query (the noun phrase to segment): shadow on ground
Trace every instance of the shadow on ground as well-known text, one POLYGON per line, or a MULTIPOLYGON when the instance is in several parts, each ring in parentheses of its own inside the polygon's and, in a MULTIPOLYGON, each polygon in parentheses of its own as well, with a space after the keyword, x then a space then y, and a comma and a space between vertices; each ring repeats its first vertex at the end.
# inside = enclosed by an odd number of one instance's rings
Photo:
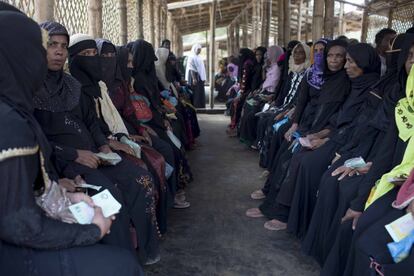
POLYGON ((201 114, 199 118, 202 130, 202 135, 199 140, 201 146, 189 154, 189 158, 195 180, 188 189, 187 194, 192 206, 185 210, 172 210, 170 214, 168 232, 161 244, 161 260, 158 264, 146 268, 147 275, 180 276, 200 275, 237 276, 280 276, 311 276, 318 275, 319 269, 312 259, 301 254, 299 242, 286 232, 271 232, 263 228, 264 219, 255 219, 247 218, 244 214, 246 209, 257 206, 258 202, 251 200, 249 196, 250 192, 260 187, 264 181, 258 178, 262 171, 258 166, 258 158, 256 153, 246 148, 234 138, 228 138, 225 134, 225 127, 230 119, 221 115, 209 115, 201 114))

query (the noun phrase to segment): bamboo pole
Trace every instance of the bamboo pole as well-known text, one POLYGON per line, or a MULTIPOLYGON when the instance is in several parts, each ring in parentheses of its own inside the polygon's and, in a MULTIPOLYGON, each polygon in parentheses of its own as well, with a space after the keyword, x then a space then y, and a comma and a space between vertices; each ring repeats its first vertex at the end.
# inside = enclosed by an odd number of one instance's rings
POLYGON ((390 7, 388 15, 388 28, 392 28, 392 24, 394 17, 394 8, 392 7, 390 7))
POLYGON ((324 8, 324 0, 314 0, 313 18, 312 25, 312 39, 314 42, 321 38, 323 34, 323 28, 324 20, 323 16, 324 8))
POLYGON ((291 38, 290 35, 290 27, 291 19, 290 4, 290 0, 284 0, 283 10, 284 12, 284 18, 283 22, 284 28, 284 33, 283 31, 285 44, 287 47, 287 45, 291 38))
POLYGON ((247 27, 248 23, 247 11, 244 11, 242 17, 242 47, 248 47, 248 31, 247 27))
POLYGON ((102 0, 89 0, 88 3, 88 9, 89 29, 89 34, 95 38, 99 38, 102 37, 102 24, 103 26, 102 17, 102 0))
POLYGON ((137 35, 138 39, 144 39, 143 22, 143 1, 145 0, 137 0, 136 6, 137 8, 137 15, 136 13, 137 18, 136 23, 137 21, 137 35))
POLYGON ((235 53, 238 53, 240 49, 240 29, 239 22, 236 21, 235 26, 235 53))
POLYGON ((34 18, 37 22, 41 23, 47 21, 53 21, 54 19, 54 0, 35 0, 35 6, 34 4, 35 9, 34 18))
POLYGON ((235 49, 234 44, 235 43, 234 40, 234 27, 232 23, 231 26, 230 24, 228 28, 229 36, 228 34, 229 38, 229 43, 230 41, 228 52, 229 55, 233 55, 235 54, 234 49, 235 49))
POLYGON ((285 45, 284 36, 284 0, 278 0, 278 45, 281 46, 287 45, 287 41, 285 45))
POLYGON ((210 61, 210 91, 209 98, 210 108, 213 109, 214 107, 214 81, 215 61, 215 50, 216 46, 215 41, 216 16, 217 2, 218 1, 214 0, 210 8, 210 61))
POLYGON ((155 41, 155 10, 154 10, 155 8, 152 2, 151 4, 150 2, 149 6, 149 10, 150 16, 149 14, 150 28, 150 37, 149 41, 154 47, 155 41))
POLYGON ((339 19, 338 22, 338 33, 339 35, 343 35, 345 33, 344 28, 344 3, 340 3, 339 19))
POLYGON ((118 5, 120 20, 120 34, 121 42, 124 46, 128 41, 128 37, 127 18, 127 5, 126 0, 119 0, 118 5))
POLYGON ((306 42, 308 42, 310 38, 310 36, 309 25, 310 25, 308 21, 310 16, 310 0, 307 0, 306 3, 306 10, 305 25, 306 29, 305 38, 306 42))
POLYGON ((367 38, 368 29, 369 23, 369 15, 368 10, 369 9, 365 8, 363 13, 362 22, 361 38, 361 42, 366 42, 367 38))
POLYGON ((333 38, 334 34, 334 10, 335 0, 325 0, 325 9, 324 28, 324 37, 333 38))
POLYGON ((303 0, 299 0, 298 16, 297 18, 298 22, 297 29, 297 40, 300 41, 301 41, 301 37, 302 23, 302 12, 303 4, 303 0))

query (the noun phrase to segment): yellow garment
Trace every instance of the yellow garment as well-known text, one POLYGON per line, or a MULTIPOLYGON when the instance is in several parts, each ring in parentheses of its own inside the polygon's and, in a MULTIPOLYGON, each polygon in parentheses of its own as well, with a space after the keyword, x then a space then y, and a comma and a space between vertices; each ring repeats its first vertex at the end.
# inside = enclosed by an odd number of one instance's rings
POLYGON ((389 180, 390 178, 402 176, 408 176, 414 167, 414 139, 410 139, 414 134, 414 66, 412 66, 407 80, 406 91, 406 97, 400 100, 397 104, 395 110, 395 118, 399 133, 399 137, 408 144, 404 154, 402 162, 388 173, 384 174, 372 190, 364 208, 367 208, 375 201, 392 189, 394 186, 389 180))
POLYGON ((128 131, 122 119, 122 118, 117 110, 108 94, 108 90, 106 84, 100 80, 99 84, 101 91, 102 98, 97 99, 100 101, 102 116, 105 122, 108 126, 111 132, 114 134, 120 133, 128 135, 128 131))

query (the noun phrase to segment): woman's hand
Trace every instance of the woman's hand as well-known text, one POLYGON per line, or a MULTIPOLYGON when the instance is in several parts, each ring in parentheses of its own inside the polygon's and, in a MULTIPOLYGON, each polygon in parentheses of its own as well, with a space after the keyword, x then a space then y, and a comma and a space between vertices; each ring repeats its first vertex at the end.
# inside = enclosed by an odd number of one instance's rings
POLYGON ((338 179, 339 181, 344 179, 345 177, 349 176, 365 174, 367 173, 372 165, 372 162, 368 162, 366 165, 366 166, 359 168, 351 168, 347 167, 344 165, 339 167, 335 170, 333 171, 331 175, 334 176, 340 175, 338 179))
POLYGON ((110 218, 105 218, 103 215, 102 210, 100 207, 96 206, 95 205, 94 210, 95 213, 92 222, 92 223, 98 226, 101 231, 101 235, 100 238, 103 238, 105 235, 110 233, 110 228, 112 224, 113 220, 115 220, 115 216, 111 216, 110 218))
POLYGON ((107 154, 112 152, 112 151, 109 145, 104 145, 100 147, 99 150, 101 152, 107 154))
POLYGON ((316 150, 317 149, 326 143, 329 139, 330 138, 326 138, 322 139, 316 138, 317 139, 310 140, 311 148, 312 150, 316 150))
POLYGON ((91 197, 90 197, 84 193, 76 192, 78 193, 67 193, 67 195, 70 200, 72 204, 74 204, 78 203, 82 201, 86 203, 91 207, 95 207, 95 205, 91 197))
POLYGON ((145 125, 142 125, 150 135, 154 136, 158 136, 156 132, 150 127, 145 125))
POLYGON ((129 146, 121 143, 115 140, 110 140, 110 147, 115 150, 117 151, 121 151, 127 154, 135 156, 135 153, 133 149, 129 146))
POLYGON ((172 131, 172 127, 169 121, 168 120, 164 120, 164 125, 167 129, 172 131))
POLYGON ((352 220, 352 229, 355 230, 356 228, 359 217, 362 215, 362 212, 355 211, 350 208, 349 208, 346 213, 344 217, 341 219, 341 223, 343 223, 347 221, 348 220, 352 220))
POLYGON ((86 150, 77 150, 78 157, 74 161, 82 165, 86 166, 90 168, 96 169, 99 165, 99 159, 93 152, 86 150))
POLYGON ((63 178, 58 180, 58 184, 62 187, 66 189, 68 192, 72 193, 76 191, 76 185, 75 181, 67 178, 63 178))
POLYGON ((143 132, 142 134, 147 143, 151 146, 152 146, 152 140, 150 135, 147 131, 143 131, 143 132))
POLYGON ((285 138, 288 142, 291 142, 293 133, 297 130, 298 126, 298 124, 296 123, 294 123, 285 134, 284 136, 285 138))

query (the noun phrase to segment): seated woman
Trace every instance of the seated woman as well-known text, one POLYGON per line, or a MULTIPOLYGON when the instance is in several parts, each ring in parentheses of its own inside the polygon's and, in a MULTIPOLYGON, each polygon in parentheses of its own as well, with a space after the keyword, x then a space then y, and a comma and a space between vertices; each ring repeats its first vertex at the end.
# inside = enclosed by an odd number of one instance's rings
MULTIPOLYGON (((378 198, 384 193, 378 193, 374 196, 370 196, 370 190, 374 185, 377 186, 376 182, 382 183, 380 187, 384 186, 387 189, 378 189, 378 191, 386 192, 391 186, 388 180, 393 176, 387 174, 400 164, 404 163, 411 162, 411 167, 407 165, 408 175, 412 166, 412 154, 408 151, 411 140, 412 128, 407 130, 402 125, 411 126, 413 123, 413 117, 404 115, 411 113, 404 108, 399 108, 402 102, 409 110, 411 108, 407 101, 411 102, 410 97, 401 99, 395 108, 394 112, 395 116, 390 122, 386 135, 382 142, 384 146, 379 149, 377 156, 367 174, 356 184, 358 189, 357 194, 348 191, 350 189, 345 189, 345 185, 351 182, 344 180, 343 186, 341 182, 339 193, 339 200, 347 202, 353 201, 351 205, 342 218, 340 227, 337 231, 335 240, 328 253, 327 258, 321 271, 321 275, 342 275, 346 266, 352 269, 353 265, 347 265, 347 255, 352 256, 353 248, 352 240, 354 235, 358 238, 356 227, 362 230, 366 228, 370 223, 373 214, 367 215, 367 219, 368 224, 360 221, 361 214, 367 206, 365 203, 368 198, 370 203, 374 202, 373 198, 378 198)), ((398 74, 399 78, 398 85, 394 88, 402 91, 399 93, 410 96, 411 92, 406 90, 408 72, 414 63, 414 35, 407 35, 404 42, 399 58, 398 66, 399 70, 398 74)), ((386 208, 389 206, 381 204, 381 200, 377 200, 379 205, 386 208)), ((381 216, 382 212, 378 209, 374 212, 381 216)), ((375 202, 372 207, 377 204, 375 202)))
POLYGON ((315 55, 319 60, 313 68, 313 74, 318 74, 315 67, 322 62, 322 64, 327 63, 327 68, 322 71, 324 75, 319 75, 321 79, 309 77, 309 71, 305 84, 300 92, 298 104, 295 110, 294 122, 297 117, 301 118, 298 127, 298 133, 296 139, 290 143, 289 133, 285 133, 285 141, 281 144, 275 164, 276 164, 275 170, 272 170, 269 180, 270 190, 264 203, 260 207, 260 213, 256 208, 249 211, 254 212, 255 216, 261 215, 265 215, 272 219, 264 226, 270 230, 280 230, 285 229, 290 210, 291 202, 295 188, 289 181, 290 177, 294 176, 298 167, 298 163, 304 155, 308 154, 314 151, 318 148, 318 144, 312 145, 299 144, 299 141, 317 133, 328 126, 330 118, 334 117, 339 108, 349 92, 349 82, 346 77, 343 69, 345 49, 336 42, 329 44, 325 52, 326 57, 321 60, 317 57, 324 51, 323 43, 319 42, 314 47, 315 55), (342 84, 342 89, 337 89, 338 82, 342 84), (308 96, 310 100, 305 100, 308 96), (304 104, 306 108, 301 108, 304 104), (331 56, 335 53, 334 57, 331 56))
POLYGON ((277 61, 283 53, 283 49, 278 46, 270 46, 267 52, 266 62, 266 77, 260 88, 252 92, 248 97, 244 106, 243 113, 240 124, 240 140, 254 149, 258 148, 253 144, 256 139, 257 113, 262 109, 265 103, 271 102, 275 92, 275 89, 278 84, 280 76, 280 69, 277 63, 277 61))
POLYGON ((239 88, 237 92, 237 96, 233 99, 230 105, 230 111, 231 121, 226 131, 227 135, 231 137, 236 137, 238 134, 238 127, 241 114, 244 103, 247 96, 250 92, 252 88, 252 84, 254 72, 255 58, 254 52, 247 48, 242 48, 239 52, 239 74, 238 78, 239 84, 239 88))
POLYGON ((122 156, 132 161, 139 166, 144 162, 144 167, 148 169, 155 178, 156 189, 154 191, 154 195, 157 208, 157 220, 161 234, 165 234, 167 221, 167 191, 165 173, 166 166, 164 157, 160 154, 149 145, 153 140, 149 137, 139 136, 135 130, 131 127, 127 128, 127 125, 121 117, 113 103, 110 96, 118 93, 122 93, 123 85, 123 80, 121 68, 117 65, 116 48, 110 41, 103 39, 97 39, 98 52, 101 58, 102 74, 102 79, 105 85, 101 85, 101 90, 102 98, 98 99, 102 111, 103 119, 111 132, 107 135, 112 135, 118 141, 131 147, 132 151, 127 151, 122 156), (132 141, 139 143, 139 149, 134 149, 135 145, 131 144, 132 141))
POLYGON ((217 97, 215 99, 220 102, 226 102, 227 98, 226 94, 227 92, 234 83, 227 69, 228 64, 227 63, 227 59, 220 59, 218 63, 218 71, 215 76, 214 80, 215 82, 214 83, 215 89, 218 93, 217 97))
MULTIPOLYGON (((61 24, 47 22, 41 26, 50 31, 48 53, 48 77, 42 88, 35 93, 35 115, 52 145, 59 162, 67 165, 67 169, 63 172, 65 176, 78 175, 83 175, 88 183, 111 183, 115 190, 121 192, 121 199, 125 204, 125 210, 129 224, 130 219, 136 230, 139 247, 138 252, 142 262, 150 264, 159 260, 159 245, 153 193, 153 181, 151 175, 146 171, 125 158, 115 165, 111 166, 105 166, 96 155, 96 153, 111 153, 110 143, 113 147, 113 142, 108 140, 102 130, 104 127, 108 128, 102 117, 102 110, 96 107, 95 99, 102 96, 98 82, 101 77, 99 73, 101 70, 97 54, 96 42, 88 35, 77 35, 71 38, 69 67, 73 75, 83 82, 79 84, 74 78, 63 72, 64 63, 68 54, 67 46, 69 42, 67 32, 61 24)), ((128 225, 124 231, 129 232, 128 225)))
POLYGON ((47 71, 46 52, 42 45, 42 35, 38 25, 16 9, 5 4, 0 4, 0 41, 0 63, 2 67, 0 74, 0 126, 8 133, 0 138, 0 173, 2 180, 0 187, 0 275, 7 275, 65 275, 69 274, 81 276, 93 273, 105 276, 122 275, 138 276, 144 274, 132 253, 122 248, 97 244, 110 230, 112 219, 104 217, 100 208, 94 205, 90 197, 79 193, 67 194, 57 186, 56 182, 58 178, 50 161, 51 148, 33 114, 33 93, 41 86, 47 71), (38 205, 39 199, 50 191, 53 185, 59 192, 56 200, 68 200, 72 203, 84 201, 94 208, 94 216, 91 224, 83 225, 74 222, 69 213, 51 212, 50 206, 44 204, 38 205))
MULTIPOLYGON (((298 43, 288 52, 286 52, 284 58, 290 60, 287 62, 277 62, 282 66, 281 74, 281 78, 276 88, 274 101, 270 104, 271 106, 267 112, 261 114, 258 121, 257 132, 257 138, 255 143, 260 151, 260 166, 264 168, 270 168, 270 161, 272 156, 271 152, 274 152, 275 146, 271 147, 274 130, 273 125, 295 109, 293 108, 297 98, 297 93, 300 89, 300 84, 305 74, 306 69, 310 66, 310 57, 309 48, 306 44, 298 43), (284 70, 287 73, 284 75, 284 70)), ((258 194, 252 194, 253 198, 263 197, 259 191, 258 194)))
POLYGON ((171 119, 173 128, 175 128, 179 138, 187 150, 193 147, 195 142, 193 134, 192 126, 198 127, 198 122, 194 125, 192 121, 197 121, 196 114, 188 110, 189 105, 182 101, 180 94, 180 88, 178 84, 172 82, 167 79, 168 75, 167 72, 172 73, 166 69, 172 70, 172 66, 167 66, 169 54, 168 50, 164 48, 159 48, 154 52, 158 60, 155 62, 156 74, 160 84, 164 90, 161 92, 164 105, 170 106, 171 111, 170 115, 174 114, 171 119))
MULTIPOLYGON (((185 200, 185 194, 184 189, 192 180, 192 174, 186 158, 184 148, 178 144, 173 142, 168 134, 173 128, 162 105, 159 86, 154 63, 156 58, 154 50, 151 44, 143 40, 138 40, 133 43, 133 60, 132 58, 133 70, 132 74, 133 80, 131 92, 134 97, 130 97, 134 106, 139 101, 145 107, 149 107, 151 111, 150 118, 144 124, 152 129, 157 136, 170 145, 174 153, 175 168, 174 172, 177 178, 176 187, 172 187, 171 192, 173 193, 174 207, 180 209, 190 207, 190 203, 185 200), (148 100, 149 106, 141 100, 143 95, 148 100)), ((135 128, 142 126, 134 124, 135 128)))
POLYGON ((404 35, 398 35, 392 43, 392 49, 386 53, 387 63, 387 73, 371 89, 366 108, 372 110, 370 115, 359 123, 357 129, 347 144, 337 151, 337 159, 323 175, 318 188, 317 200, 311 221, 303 243, 303 250, 314 257, 322 265, 335 239, 342 218, 350 205, 360 212, 363 204, 354 199, 358 191, 358 184, 370 168, 373 161, 383 157, 379 154, 384 144, 384 139, 391 121, 394 117, 393 113, 398 100, 404 96, 399 89, 395 89, 398 84, 398 59, 404 40, 404 35), (366 166, 354 164, 354 169, 344 165, 348 159, 361 157, 366 161, 366 166), (350 197, 342 195, 339 202, 339 189, 346 190, 350 197))

